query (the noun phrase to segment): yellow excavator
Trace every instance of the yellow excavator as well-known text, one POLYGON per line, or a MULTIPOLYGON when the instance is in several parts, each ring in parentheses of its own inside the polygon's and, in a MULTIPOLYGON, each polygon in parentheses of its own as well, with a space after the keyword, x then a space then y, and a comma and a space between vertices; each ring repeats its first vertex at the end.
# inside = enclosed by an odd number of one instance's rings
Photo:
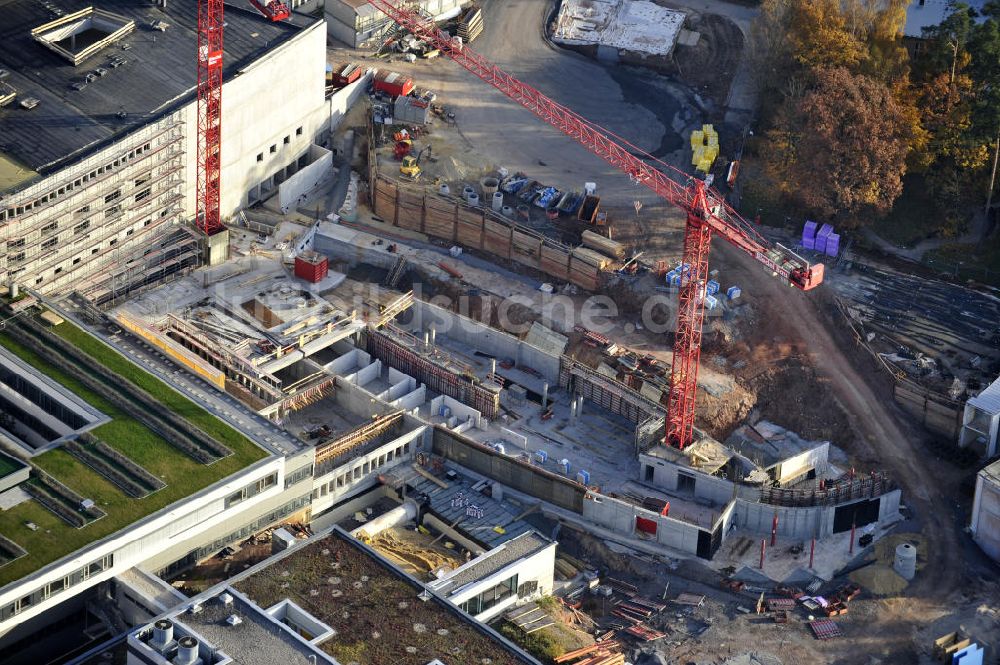
POLYGON ((427 144, 416 156, 408 155, 403 157, 400 167, 400 173, 407 178, 415 181, 421 174, 420 161, 426 151, 429 159, 432 153, 431 146, 427 144))

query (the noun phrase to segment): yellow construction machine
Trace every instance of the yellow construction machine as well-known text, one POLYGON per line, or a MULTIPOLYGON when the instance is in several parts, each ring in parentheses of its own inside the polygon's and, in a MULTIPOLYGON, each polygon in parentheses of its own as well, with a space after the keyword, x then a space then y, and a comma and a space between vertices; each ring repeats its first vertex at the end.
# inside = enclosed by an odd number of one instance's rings
POLYGON ((420 176, 422 171, 419 165, 424 153, 427 152, 430 159, 431 145, 426 145, 416 156, 408 155, 404 156, 400 168, 400 173, 408 179, 415 180, 420 176))

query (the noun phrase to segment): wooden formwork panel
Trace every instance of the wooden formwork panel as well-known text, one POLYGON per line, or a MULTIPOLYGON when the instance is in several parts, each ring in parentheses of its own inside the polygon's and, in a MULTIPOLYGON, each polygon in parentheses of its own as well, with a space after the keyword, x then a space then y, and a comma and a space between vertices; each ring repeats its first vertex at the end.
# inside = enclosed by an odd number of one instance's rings
POLYGON ((394 223, 396 215, 396 204, 395 197, 377 191, 373 200, 375 214, 390 223, 394 223))
POLYGON ((422 197, 411 192, 400 190, 398 196, 398 202, 397 225, 403 228, 419 231, 422 229, 423 215, 423 202, 422 197))
POLYGON ((378 178, 375 182, 374 195, 373 200, 376 214, 388 221, 393 222, 395 218, 396 197, 397 189, 395 185, 378 178))
POLYGON ((482 213, 459 208, 458 212, 457 235, 458 241, 464 246, 481 250, 483 242, 483 233, 484 221, 482 213))
POLYGON ((574 255, 570 260, 569 280, 573 283, 583 288, 590 290, 596 290, 599 282, 599 269, 595 266, 580 260, 574 255))
POLYGON ((540 262, 541 238, 532 233, 528 233, 515 229, 512 235, 511 248, 512 254, 512 258, 522 264, 535 268, 539 268, 540 262))
POLYGON ((425 233, 442 239, 453 240, 455 236, 455 205, 443 200, 427 196, 425 200, 425 233))
POLYGON ((540 255, 539 267, 543 272, 559 279, 567 279, 569 274, 569 253, 559 248, 542 245, 540 255))
POLYGON ((395 199, 397 191, 397 188, 395 184, 380 178, 376 180, 375 187, 376 193, 381 193, 395 199))
POLYGON ((484 225, 484 242, 483 249, 508 259, 511 257, 511 247, 510 240, 512 229, 505 224, 490 219, 486 219, 484 225))
POLYGON ((425 209, 425 220, 426 232, 437 237, 444 237, 451 238, 453 233, 455 212, 455 205, 447 201, 434 197, 425 197, 424 203, 425 209))

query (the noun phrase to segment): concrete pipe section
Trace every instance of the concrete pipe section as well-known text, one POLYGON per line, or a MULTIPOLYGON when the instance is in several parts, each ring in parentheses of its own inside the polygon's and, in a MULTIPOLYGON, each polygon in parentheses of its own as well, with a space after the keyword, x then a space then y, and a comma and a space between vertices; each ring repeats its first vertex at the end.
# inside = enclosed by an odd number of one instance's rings
POLYGON ((368 543, 383 531, 416 519, 419 510, 417 503, 410 499, 406 499, 402 504, 365 524, 351 531, 351 536, 368 543))

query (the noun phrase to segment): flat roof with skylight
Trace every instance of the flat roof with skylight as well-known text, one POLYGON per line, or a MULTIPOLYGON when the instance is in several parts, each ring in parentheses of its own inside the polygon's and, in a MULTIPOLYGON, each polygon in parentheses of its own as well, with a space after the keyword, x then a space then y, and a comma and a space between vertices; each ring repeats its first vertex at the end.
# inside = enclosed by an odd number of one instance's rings
MULTIPOLYGON (((0 192, 15 190, 87 154, 193 100, 196 87, 197 12, 192 4, 171 2, 155 3, 139 0, 0 0, 0 69, 5 86, 13 90, 15 97, 0 107, 0 192)), ((296 14, 281 22, 270 21, 247 4, 226 5, 224 62, 226 80, 315 22, 317 18, 296 14)))

